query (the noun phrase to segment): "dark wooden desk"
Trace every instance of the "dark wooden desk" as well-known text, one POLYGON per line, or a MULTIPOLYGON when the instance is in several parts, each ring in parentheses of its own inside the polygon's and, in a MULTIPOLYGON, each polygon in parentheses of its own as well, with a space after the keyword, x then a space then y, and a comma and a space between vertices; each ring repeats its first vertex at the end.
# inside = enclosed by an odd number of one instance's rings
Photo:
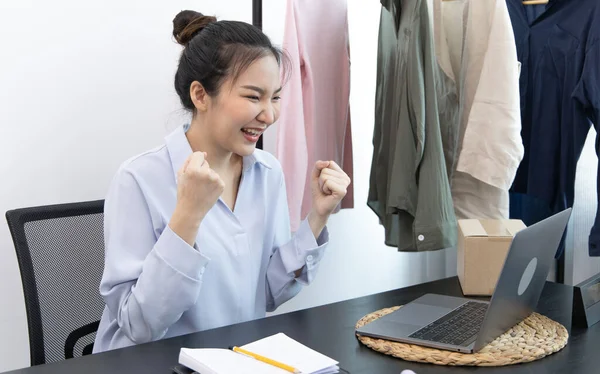
POLYGON ((359 343, 354 334, 354 327, 357 320, 368 313, 386 307, 404 304, 428 292, 462 296, 457 277, 443 280, 291 313, 133 347, 12 372, 14 374, 33 374, 160 373, 170 374, 170 369, 177 361, 180 347, 227 347, 234 344, 239 345, 279 332, 283 332, 295 339, 339 361, 341 366, 353 374, 399 374, 402 369, 411 369, 418 374, 435 373, 469 373, 473 372, 522 374, 561 373, 600 373, 600 323, 589 329, 571 329, 571 317, 572 287, 547 282, 537 311, 565 325, 571 334, 569 344, 560 352, 536 362, 500 368, 471 368, 449 367, 410 363, 374 352, 359 343))

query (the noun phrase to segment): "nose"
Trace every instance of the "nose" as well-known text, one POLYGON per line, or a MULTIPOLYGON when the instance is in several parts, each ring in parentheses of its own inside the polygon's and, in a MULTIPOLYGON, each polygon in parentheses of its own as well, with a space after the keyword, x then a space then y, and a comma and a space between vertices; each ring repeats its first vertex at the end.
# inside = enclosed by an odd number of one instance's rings
POLYGON ((271 103, 266 103, 263 107, 261 111, 256 118, 257 118, 257 120, 267 125, 270 125, 274 123, 276 119, 276 111, 274 105, 271 103))

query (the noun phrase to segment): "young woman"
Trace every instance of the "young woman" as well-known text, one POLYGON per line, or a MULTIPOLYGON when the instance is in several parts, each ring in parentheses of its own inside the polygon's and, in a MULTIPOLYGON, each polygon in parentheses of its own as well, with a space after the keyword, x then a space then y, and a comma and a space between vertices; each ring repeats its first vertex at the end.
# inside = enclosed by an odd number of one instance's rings
POLYGON ((241 22, 222 21, 191 11, 183 11, 175 17, 173 35, 184 47, 175 77, 175 88, 184 107, 193 113, 191 123, 180 127, 166 137, 164 145, 128 160, 119 169, 110 187, 105 204, 105 231, 106 261, 100 292, 106 303, 94 348, 98 352, 260 318, 297 294, 303 284, 309 284, 314 277, 328 240, 326 225, 329 216, 345 195, 350 179, 333 161, 317 161, 312 175, 313 209, 294 236, 291 235, 283 174, 278 161, 268 153, 254 149, 259 137, 278 118, 282 54, 259 29, 241 22))

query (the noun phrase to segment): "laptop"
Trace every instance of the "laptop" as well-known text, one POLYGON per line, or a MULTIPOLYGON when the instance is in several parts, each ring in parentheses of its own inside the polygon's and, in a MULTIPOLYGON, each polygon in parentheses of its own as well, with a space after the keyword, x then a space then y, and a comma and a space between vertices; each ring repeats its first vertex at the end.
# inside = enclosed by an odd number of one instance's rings
POLYGON ((475 353, 530 315, 537 305, 557 250, 571 215, 570 208, 518 232, 513 239, 494 292, 490 302, 433 294, 427 294, 409 303, 401 308, 362 327, 356 329, 356 333, 366 336, 465 353, 475 353))

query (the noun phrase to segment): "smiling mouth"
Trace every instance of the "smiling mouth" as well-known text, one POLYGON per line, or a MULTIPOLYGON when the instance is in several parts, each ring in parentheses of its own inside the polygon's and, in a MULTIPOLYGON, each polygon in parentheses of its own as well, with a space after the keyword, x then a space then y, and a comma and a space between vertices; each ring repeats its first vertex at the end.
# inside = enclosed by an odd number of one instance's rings
POLYGON ((260 136, 264 131, 265 130, 256 129, 244 128, 240 130, 246 134, 253 136, 260 136))

